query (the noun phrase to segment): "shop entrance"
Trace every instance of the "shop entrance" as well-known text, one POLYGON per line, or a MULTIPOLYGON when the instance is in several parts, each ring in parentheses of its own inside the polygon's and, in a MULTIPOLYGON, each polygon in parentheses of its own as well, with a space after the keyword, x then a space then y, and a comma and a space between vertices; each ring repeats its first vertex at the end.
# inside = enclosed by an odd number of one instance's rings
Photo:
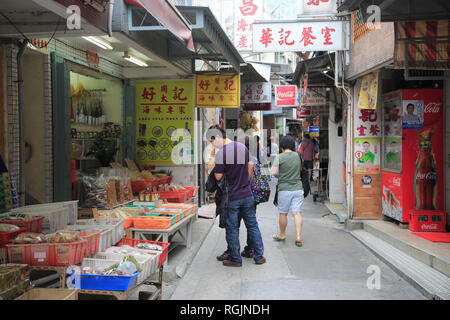
POLYGON ((67 61, 70 71, 70 82, 71 102, 70 106, 71 130, 71 166, 72 200, 82 200, 82 177, 86 175, 95 175, 100 167, 109 167, 109 162, 121 162, 121 140, 123 120, 123 87, 122 80, 109 76, 67 61))

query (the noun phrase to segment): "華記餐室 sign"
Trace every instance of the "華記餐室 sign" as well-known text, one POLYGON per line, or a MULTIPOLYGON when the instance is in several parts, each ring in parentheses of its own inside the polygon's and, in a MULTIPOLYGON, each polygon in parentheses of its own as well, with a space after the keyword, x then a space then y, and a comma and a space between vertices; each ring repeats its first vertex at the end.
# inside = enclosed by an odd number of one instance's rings
POLYGON ((346 40, 346 27, 347 22, 343 21, 304 21, 300 22, 262 22, 253 24, 253 52, 284 52, 289 51, 293 52, 304 51, 319 51, 342 50, 348 50, 348 44, 346 40))
POLYGON ((278 86, 274 86, 275 90, 275 106, 289 107, 293 107, 298 106, 297 93, 297 87, 294 85, 276 85, 278 86))

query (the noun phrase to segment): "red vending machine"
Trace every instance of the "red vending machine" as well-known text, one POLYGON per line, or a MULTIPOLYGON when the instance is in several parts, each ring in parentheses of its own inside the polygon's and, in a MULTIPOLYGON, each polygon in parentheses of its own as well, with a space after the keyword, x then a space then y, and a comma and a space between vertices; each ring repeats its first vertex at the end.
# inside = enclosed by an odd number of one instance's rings
POLYGON ((425 89, 411 90, 407 89, 392 92, 383 95, 382 186, 382 204, 383 214, 403 223, 410 223, 410 229, 414 231, 438 231, 445 232, 444 191, 444 179, 443 138, 444 134, 443 89, 425 89))

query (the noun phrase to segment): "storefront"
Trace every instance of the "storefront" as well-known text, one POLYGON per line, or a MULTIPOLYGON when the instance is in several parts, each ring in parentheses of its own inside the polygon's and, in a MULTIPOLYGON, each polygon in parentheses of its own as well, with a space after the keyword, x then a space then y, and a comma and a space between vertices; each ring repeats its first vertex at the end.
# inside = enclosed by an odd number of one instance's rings
POLYGON ((354 45, 350 53, 351 64, 346 71, 346 79, 355 85, 351 88, 353 99, 344 113, 348 129, 346 169, 345 178, 351 185, 347 197, 349 216, 355 219, 377 219, 387 217, 404 224, 409 224, 410 229, 418 223, 431 231, 439 226, 441 232, 446 230, 441 228, 445 219, 447 184, 444 153, 446 149, 444 141, 446 107, 447 101, 446 79, 443 70, 447 70, 448 21, 382 22, 378 29, 370 30, 367 25, 358 23, 356 11, 352 16, 354 45), (370 43, 382 42, 386 44, 379 51, 370 50, 370 43))

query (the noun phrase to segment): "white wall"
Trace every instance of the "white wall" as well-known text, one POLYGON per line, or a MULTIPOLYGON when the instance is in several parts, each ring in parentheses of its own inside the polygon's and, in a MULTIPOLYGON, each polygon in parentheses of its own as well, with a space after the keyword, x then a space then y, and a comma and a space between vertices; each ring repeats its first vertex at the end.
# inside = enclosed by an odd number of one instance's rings
POLYGON ((334 123, 335 113, 335 105, 332 99, 334 100, 334 95, 330 94, 329 121, 329 160, 329 197, 331 203, 343 203, 345 194, 344 189, 345 188, 343 176, 343 162, 345 157, 343 148, 344 138, 344 133, 340 138, 338 135, 338 127, 343 125, 342 121, 338 123, 334 123))

